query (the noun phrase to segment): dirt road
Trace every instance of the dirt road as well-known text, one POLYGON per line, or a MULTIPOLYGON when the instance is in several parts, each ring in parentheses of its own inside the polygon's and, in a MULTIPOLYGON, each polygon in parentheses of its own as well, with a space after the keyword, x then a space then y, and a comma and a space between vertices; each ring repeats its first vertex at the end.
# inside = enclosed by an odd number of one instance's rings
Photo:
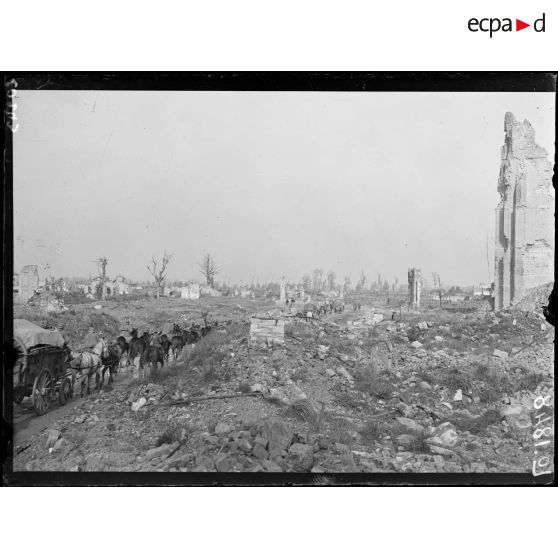
MULTIPOLYGON (((52 401, 49 411, 42 416, 38 416, 34 413, 31 400, 30 398, 25 398, 21 405, 14 404, 13 408, 14 428, 14 436, 13 447, 22 446, 32 437, 46 429, 57 420, 71 415, 76 413, 76 408, 80 406, 89 397, 94 396, 97 391, 93 389, 91 396, 86 396, 82 398, 79 395, 79 383, 76 381, 75 393, 65 406, 61 406, 57 401, 52 401)), ((126 385, 131 379, 131 369, 124 366, 114 378, 112 386, 126 385)), ((102 389, 107 389, 106 383, 102 389)), ((113 389, 111 385, 108 389, 113 389)))

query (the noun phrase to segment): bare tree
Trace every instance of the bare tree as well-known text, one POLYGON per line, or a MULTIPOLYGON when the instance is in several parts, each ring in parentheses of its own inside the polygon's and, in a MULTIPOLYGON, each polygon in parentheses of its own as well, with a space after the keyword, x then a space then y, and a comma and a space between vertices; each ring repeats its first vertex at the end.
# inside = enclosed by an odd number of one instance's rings
POLYGON ((322 285, 322 281, 323 271, 322 269, 314 269, 312 278, 313 284, 313 289, 316 293, 317 292, 321 289, 322 285))
POLYGON ((97 262, 99 272, 100 286, 100 292, 101 300, 105 300, 107 292, 106 285, 106 268, 108 264, 108 261, 106 257, 101 257, 97 262))
POLYGON ((336 275, 334 271, 329 271, 327 275, 327 285, 329 290, 335 290, 335 285, 336 275))
POLYGON ((441 282, 439 274, 433 271, 432 276, 435 292, 436 290, 439 298, 439 303, 441 309, 442 307, 442 293, 441 282))
POLYGON ((218 268, 210 254, 206 254, 203 259, 199 266, 200 271, 206 280, 206 284, 212 288, 214 287, 214 283, 215 277, 218 272, 218 268))
POLYGON ((160 294, 161 287, 166 277, 166 270, 169 264, 173 257, 172 253, 168 255, 165 249, 162 259, 161 266, 159 270, 157 270, 158 265, 159 265, 156 259, 152 256, 152 261, 153 267, 151 268, 147 264, 147 268, 153 277, 156 284, 156 297, 159 298, 160 294))
POLYGON ((360 292, 360 291, 364 290, 367 278, 365 273, 363 272, 365 271, 361 271, 361 274, 358 282, 356 286, 356 290, 360 292))
POLYGON ((344 278, 344 291, 348 293, 350 291, 351 287, 352 280, 350 275, 345 275, 344 278))

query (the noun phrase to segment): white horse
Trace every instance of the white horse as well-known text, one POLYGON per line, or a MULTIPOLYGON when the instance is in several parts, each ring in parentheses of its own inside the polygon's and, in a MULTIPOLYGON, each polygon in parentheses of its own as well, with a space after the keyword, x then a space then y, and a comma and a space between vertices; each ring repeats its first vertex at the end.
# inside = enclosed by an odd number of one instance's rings
POLYGON ((96 380, 96 387, 99 388, 99 369, 101 365, 101 357, 100 355, 90 351, 71 351, 71 356, 70 367, 74 370, 78 371, 77 375, 73 374, 72 384, 73 386, 74 381, 81 378, 81 383, 80 396, 83 398, 86 378, 87 380, 87 394, 90 395, 90 383, 92 375, 95 374, 96 380))
POLYGON ((81 372, 76 378, 74 374, 72 385, 76 379, 82 378, 81 384, 80 394, 82 398, 85 387, 85 381, 87 376, 87 394, 91 394, 90 387, 91 378, 95 373, 95 386, 97 390, 104 385, 104 375, 108 368, 109 374, 109 385, 114 381, 112 377, 116 370, 121 354, 119 346, 108 346, 105 340, 101 339, 92 349, 88 349, 81 351, 71 351, 71 356, 70 367, 75 370, 81 372))

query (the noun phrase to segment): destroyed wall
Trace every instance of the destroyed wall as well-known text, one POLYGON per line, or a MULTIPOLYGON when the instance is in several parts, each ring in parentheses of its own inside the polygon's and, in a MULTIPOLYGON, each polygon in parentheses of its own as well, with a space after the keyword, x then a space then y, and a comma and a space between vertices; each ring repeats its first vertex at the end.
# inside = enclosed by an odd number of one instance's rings
POLYGON ((421 290, 422 282, 421 276, 421 272, 418 268, 413 268, 408 270, 408 278, 409 298, 409 302, 411 306, 416 308, 420 307, 421 290))
POLYGON ((26 304, 35 293, 39 287, 39 282, 38 267, 35 265, 28 265, 23 267, 19 275, 19 288, 16 302, 20 304, 26 304))
POLYGON ((181 298, 186 299, 192 300, 196 300, 200 298, 200 284, 189 284, 189 285, 181 287, 181 298))
POLYGON ((501 199, 496 210, 494 308, 498 310, 519 302, 527 290, 553 281, 554 243, 554 191, 552 185, 552 168, 546 150, 536 144, 534 130, 527 120, 517 122, 511 112, 505 114, 505 142, 501 150, 501 164, 498 185, 498 190, 501 199))
POLYGON ((277 346, 281 346, 285 344, 285 320, 280 318, 264 318, 252 317, 250 331, 250 345, 255 346, 265 346, 270 347, 277 346))

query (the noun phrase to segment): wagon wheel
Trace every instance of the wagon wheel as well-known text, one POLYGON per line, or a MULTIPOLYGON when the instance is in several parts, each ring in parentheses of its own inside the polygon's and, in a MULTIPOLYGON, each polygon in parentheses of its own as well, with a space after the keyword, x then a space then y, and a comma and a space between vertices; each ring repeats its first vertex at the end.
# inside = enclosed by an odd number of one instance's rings
POLYGON ((32 398, 34 410, 37 415, 43 415, 48 411, 50 396, 52 378, 49 370, 45 368, 40 373, 35 379, 33 387, 32 398))
POLYGON ((73 391, 71 381, 69 377, 65 377, 62 381, 59 390, 59 401, 61 405, 65 405, 69 399, 73 396, 73 391))

